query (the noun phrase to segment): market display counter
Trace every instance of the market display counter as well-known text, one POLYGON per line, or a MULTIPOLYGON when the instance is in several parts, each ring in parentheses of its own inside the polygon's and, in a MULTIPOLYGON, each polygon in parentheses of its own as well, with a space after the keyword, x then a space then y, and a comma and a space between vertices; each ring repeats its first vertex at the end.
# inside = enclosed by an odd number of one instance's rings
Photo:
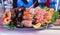
POLYGON ((60 35, 60 29, 59 31, 60 27, 58 26, 54 27, 52 27, 48 29, 41 30, 37 31, 38 30, 34 31, 27 31, 15 30, 9 30, 2 28, 0 28, 0 35, 60 35))

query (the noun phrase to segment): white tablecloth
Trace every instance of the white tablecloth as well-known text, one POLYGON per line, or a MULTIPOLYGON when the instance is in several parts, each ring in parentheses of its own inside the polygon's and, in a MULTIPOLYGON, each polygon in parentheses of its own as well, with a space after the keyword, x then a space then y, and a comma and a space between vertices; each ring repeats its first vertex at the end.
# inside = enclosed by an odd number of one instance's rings
POLYGON ((27 31, 15 30, 9 30, 0 28, 0 35, 60 35, 60 27, 50 27, 52 28, 56 28, 54 29, 48 29, 36 31, 27 31), (57 28, 59 29, 56 29, 57 28))

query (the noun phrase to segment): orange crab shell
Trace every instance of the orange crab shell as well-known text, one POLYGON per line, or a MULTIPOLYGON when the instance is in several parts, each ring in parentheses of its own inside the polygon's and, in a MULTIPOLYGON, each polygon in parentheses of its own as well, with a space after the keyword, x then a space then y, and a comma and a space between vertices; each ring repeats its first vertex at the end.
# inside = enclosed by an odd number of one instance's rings
POLYGON ((10 20, 11 15, 11 11, 9 10, 10 11, 5 11, 5 13, 4 13, 2 18, 2 22, 5 22, 5 19, 9 18, 10 20))
POLYGON ((11 20, 10 18, 5 18, 3 24, 9 24, 11 20))

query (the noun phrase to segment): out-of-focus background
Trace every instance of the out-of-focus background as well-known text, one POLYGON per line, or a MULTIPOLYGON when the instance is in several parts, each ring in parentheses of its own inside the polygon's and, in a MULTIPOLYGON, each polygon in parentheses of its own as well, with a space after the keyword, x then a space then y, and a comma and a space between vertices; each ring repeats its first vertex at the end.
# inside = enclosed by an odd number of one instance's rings
POLYGON ((60 10, 60 0, 0 0, 0 7, 2 7, 3 10, 6 10, 6 9, 12 9, 12 8, 16 8, 16 7, 25 6, 26 8, 29 8, 34 2, 37 1, 37 3, 36 6, 42 7, 41 8, 45 6, 48 6, 49 8, 54 8, 56 11, 59 11, 60 10), (22 3, 23 1, 24 3, 22 3), (24 4, 25 3, 25 4, 24 4))

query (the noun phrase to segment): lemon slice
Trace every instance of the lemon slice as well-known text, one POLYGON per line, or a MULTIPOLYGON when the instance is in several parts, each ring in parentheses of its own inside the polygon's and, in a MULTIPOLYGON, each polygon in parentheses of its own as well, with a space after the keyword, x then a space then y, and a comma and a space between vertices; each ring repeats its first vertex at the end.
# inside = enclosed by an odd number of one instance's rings
POLYGON ((38 24, 32 26, 36 29, 37 29, 41 27, 41 23, 36 23, 38 24))

